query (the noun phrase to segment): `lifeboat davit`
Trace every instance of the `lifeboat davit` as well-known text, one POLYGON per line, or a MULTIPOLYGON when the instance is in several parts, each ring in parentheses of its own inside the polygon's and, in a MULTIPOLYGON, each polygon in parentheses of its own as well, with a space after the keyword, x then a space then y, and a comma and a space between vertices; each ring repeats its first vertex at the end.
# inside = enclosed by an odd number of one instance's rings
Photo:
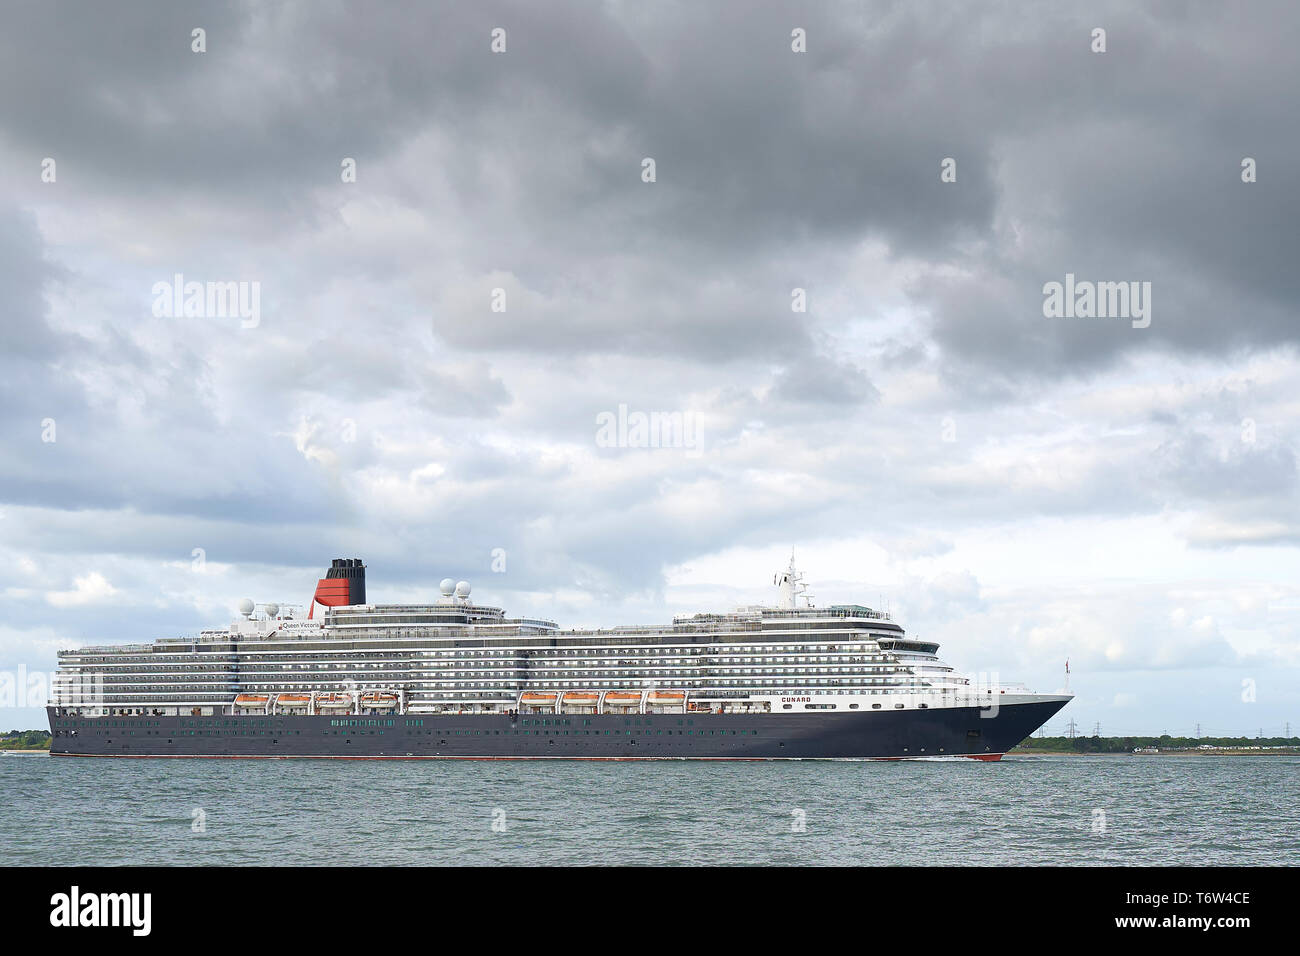
POLYGON ((239 694, 235 699, 235 705, 245 707, 263 707, 269 702, 269 695, 239 694))

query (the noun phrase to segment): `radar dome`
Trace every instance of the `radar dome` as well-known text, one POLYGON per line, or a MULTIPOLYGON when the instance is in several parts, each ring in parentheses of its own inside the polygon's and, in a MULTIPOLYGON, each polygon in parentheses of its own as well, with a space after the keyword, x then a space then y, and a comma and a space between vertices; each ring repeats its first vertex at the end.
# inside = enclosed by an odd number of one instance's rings
POLYGON ((468 598, 471 592, 471 587, 469 582, 462 580, 455 585, 455 592, 456 596, 463 599, 468 598))
POLYGON ((280 609, 279 605, 276 603, 270 603, 265 606, 267 617, 274 618, 278 616, 280 609))
POLYGON ((449 578, 444 578, 440 583, 440 590, 443 595, 449 597, 454 593, 456 585, 453 579, 449 578))
POLYGON ((255 605, 251 599, 245 598, 240 601, 239 606, 239 612, 243 615, 247 617, 253 612, 255 605))

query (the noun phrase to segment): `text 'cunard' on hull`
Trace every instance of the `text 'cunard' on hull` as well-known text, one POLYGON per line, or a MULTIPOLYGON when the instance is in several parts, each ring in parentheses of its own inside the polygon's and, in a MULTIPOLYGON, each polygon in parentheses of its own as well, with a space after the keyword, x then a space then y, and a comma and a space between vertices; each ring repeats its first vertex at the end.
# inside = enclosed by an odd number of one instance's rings
POLYGON ((671 625, 563 631, 550 621, 506 617, 501 609, 473 604, 469 583, 443 580, 437 601, 414 605, 366 604, 365 567, 359 559, 335 559, 307 609, 242 601, 241 614, 228 628, 143 644, 89 647, 62 651, 50 705, 51 753, 58 756, 433 759, 925 759, 959 757, 996 760, 1054 715, 1071 697, 971 682, 938 659, 936 643, 908 638, 888 614, 857 605, 814 606, 793 563, 776 577, 778 604, 675 617, 671 625))

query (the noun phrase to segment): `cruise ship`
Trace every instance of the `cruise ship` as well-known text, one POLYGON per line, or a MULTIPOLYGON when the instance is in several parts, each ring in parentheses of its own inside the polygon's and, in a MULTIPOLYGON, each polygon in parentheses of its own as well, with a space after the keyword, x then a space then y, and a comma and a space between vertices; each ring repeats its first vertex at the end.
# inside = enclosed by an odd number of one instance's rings
POLYGON ((789 567, 774 576, 775 604, 675 617, 670 625, 563 631, 553 621, 507 617, 502 609, 474 603, 469 583, 445 579, 430 604, 367 604, 365 566, 359 558, 334 559, 307 608, 244 602, 230 627, 142 644, 91 646, 61 651, 48 710, 54 756, 402 759, 953 759, 998 760, 1072 699, 962 676, 938 658, 938 644, 908 637, 889 613, 858 605, 815 606, 792 556, 789 567))

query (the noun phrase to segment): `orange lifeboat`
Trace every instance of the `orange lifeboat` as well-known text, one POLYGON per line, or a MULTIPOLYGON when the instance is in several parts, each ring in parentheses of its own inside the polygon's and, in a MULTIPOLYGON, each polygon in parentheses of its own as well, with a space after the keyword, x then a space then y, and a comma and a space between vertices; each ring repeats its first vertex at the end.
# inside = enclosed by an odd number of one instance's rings
POLYGON ((564 694, 563 699, 564 703, 580 704, 585 705, 593 705, 597 703, 599 699, 598 693, 582 692, 570 692, 564 694))
POLYGON ((521 695, 521 703, 532 704, 554 704, 558 695, 552 693, 528 692, 521 695))
POLYGON ((640 693, 616 692, 606 692, 605 699, 605 703, 617 706, 625 706, 639 704, 642 696, 640 693))
POLYGON ((655 703, 680 704, 684 702, 686 696, 684 692, 672 691, 652 691, 649 695, 648 702, 655 703))
POLYGON ((300 694, 282 694, 277 697, 277 706, 288 707, 306 707, 311 701, 310 695, 300 694))
POLYGON ((235 698, 235 705, 243 707, 263 707, 269 702, 269 695, 241 694, 235 698))
POLYGON ((333 708, 350 707, 352 702, 352 698, 350 694, 344 693, 328 693, 318 695, 316 701, 317 708, 333 708))
POLYGON ((363 707, 376 708, 384 708, 395 707, 399 702, 398 695, 392 693, 378 692, 361 693, 360 702, 363 707))

